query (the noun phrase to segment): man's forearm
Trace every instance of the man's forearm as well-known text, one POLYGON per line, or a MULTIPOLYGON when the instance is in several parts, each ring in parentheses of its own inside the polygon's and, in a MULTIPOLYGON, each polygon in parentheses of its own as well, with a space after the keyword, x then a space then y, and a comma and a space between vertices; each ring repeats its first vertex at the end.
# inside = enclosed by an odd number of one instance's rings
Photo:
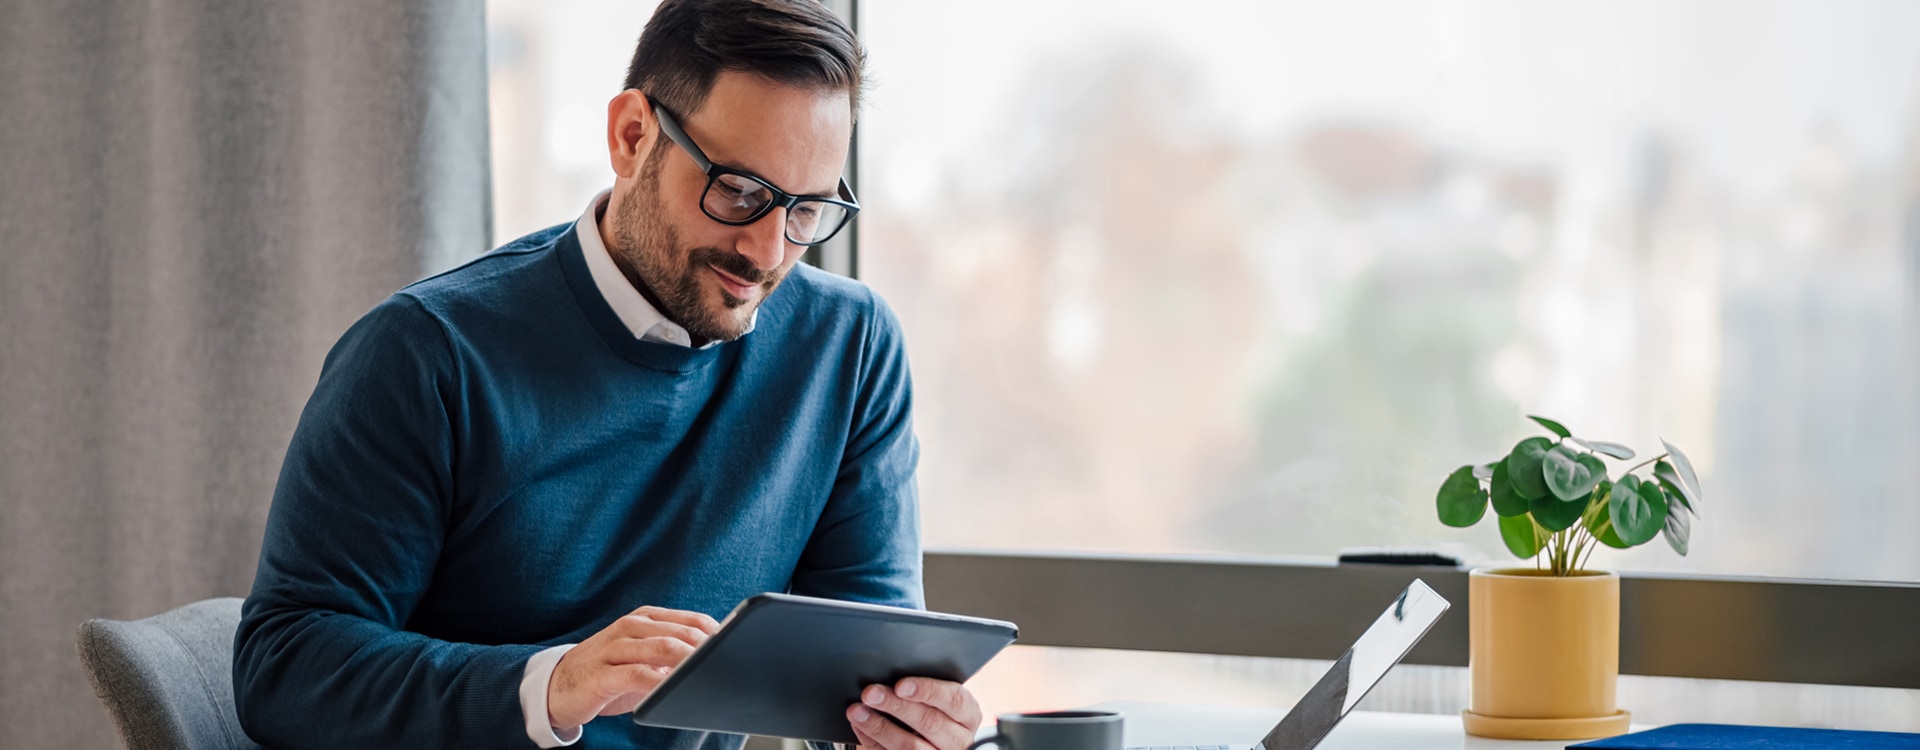
POLYGON ((505 747, 525 736, 518 696, 519 684, 529 658, 542 649, 537 646, 485 646, 447 642, 392 629, 363 618, 340 613, 269 608, 251 600, 236 639, 234 678, 236 708, 244 730, 260 744, 280 748, 398 747, 505 747))

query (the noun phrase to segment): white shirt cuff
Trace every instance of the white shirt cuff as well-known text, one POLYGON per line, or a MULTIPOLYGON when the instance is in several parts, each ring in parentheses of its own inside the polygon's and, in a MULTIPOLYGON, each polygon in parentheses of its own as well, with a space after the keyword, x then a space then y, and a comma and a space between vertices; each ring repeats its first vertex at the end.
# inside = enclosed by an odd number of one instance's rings
POLYGON ((560 660, 576 644, 566 644, 546 649, 535 654, 527 663, 519 690, 519 698, 528 737, 541 748, 554 748, 568 746, 578 742, 583 734, 582 728, 576 727, 570 733, 570 737, 561 737, 550 724, 547 702, 548 691, 553 672, 560 660))

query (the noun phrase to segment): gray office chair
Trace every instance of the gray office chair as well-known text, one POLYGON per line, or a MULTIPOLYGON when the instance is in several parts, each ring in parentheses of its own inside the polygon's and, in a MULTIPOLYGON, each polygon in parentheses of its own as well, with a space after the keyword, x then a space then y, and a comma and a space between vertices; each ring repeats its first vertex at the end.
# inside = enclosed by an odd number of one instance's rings
POLYGON ((232 686, 232 643, 240 617, 241 598, 218 598, 198 602, 155 616, 130 622, 96 619, 83 623, 78 630, 76 646, 89 679, 128 750, 259 750, 259 746, 246 736, 238 722, 232 686))

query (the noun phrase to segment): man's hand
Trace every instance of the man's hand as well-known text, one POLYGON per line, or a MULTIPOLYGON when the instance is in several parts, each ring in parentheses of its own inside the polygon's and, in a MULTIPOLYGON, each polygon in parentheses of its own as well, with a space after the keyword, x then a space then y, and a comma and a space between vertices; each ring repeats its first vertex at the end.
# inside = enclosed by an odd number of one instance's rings
POLYGON ((911 677, 900 680, 892 688, 882 685, 870 685, 861 694, 862 703, 849 707, 846 714, 862 747, 877 750, 963 750, 971 744, 982 719, 980 708, 974 697, 962 684, 928 678, 911 677))
POLYGON ((637 609, 569 650, 556 665, 548 685, 547 704, 550 724, 564 735, 596 717, 629 713, 699 645, 718 630, 719 624, 707 614, 648 606, 637 609))

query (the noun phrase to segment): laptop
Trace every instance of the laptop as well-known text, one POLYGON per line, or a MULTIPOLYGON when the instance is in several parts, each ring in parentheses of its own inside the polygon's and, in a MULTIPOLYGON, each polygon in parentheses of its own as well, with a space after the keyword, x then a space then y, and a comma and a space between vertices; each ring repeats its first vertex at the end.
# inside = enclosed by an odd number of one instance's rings
POLYGON ((1264 737, 1250 744, 1213 744, 1194 742, 1145 745, 1133 744, 1126 750, 1310 750, 1316 747, 1371 689, 1426 635, 1451 604, 1417 578, 1398 596, 1331 668, 1264 737))

